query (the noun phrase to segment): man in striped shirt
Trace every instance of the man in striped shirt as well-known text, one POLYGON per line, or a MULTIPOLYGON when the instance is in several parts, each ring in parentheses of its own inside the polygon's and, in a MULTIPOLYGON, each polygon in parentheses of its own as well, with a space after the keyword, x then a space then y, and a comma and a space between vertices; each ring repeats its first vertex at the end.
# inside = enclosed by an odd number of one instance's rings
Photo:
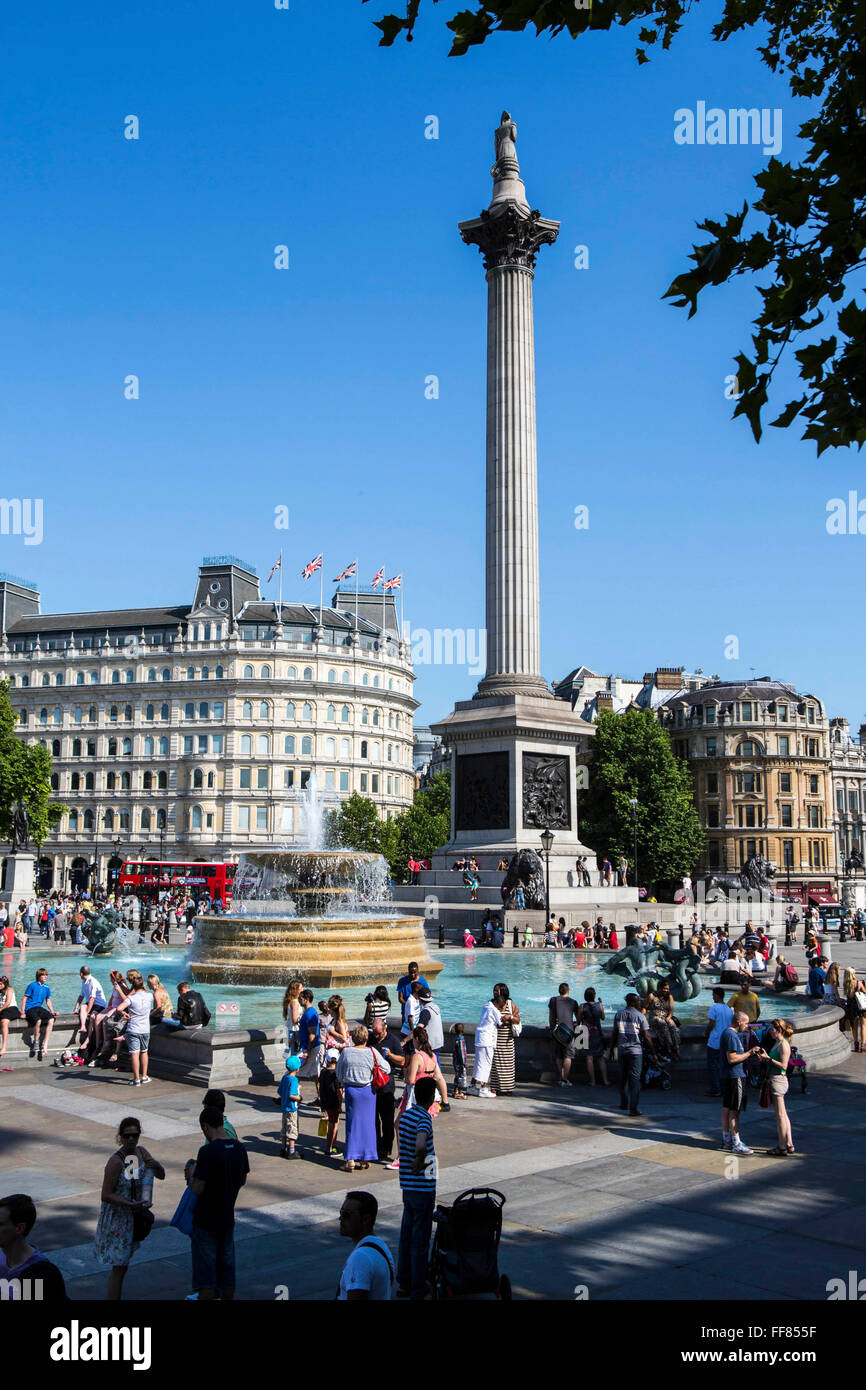
POLYGON ((437 1163, 434 1146, 432 1120, 428 1110, 436 1096, 435 1081, 430 1077, 421 1077, 415 1084, 413 1105, 405 1111, 399 1122, 399 1178, 403 1200, 403 1214, 400 1234, 397 1272, 397 1297, 423 1300, 427 1292, 428 1256, 436 1194, 437 1163))

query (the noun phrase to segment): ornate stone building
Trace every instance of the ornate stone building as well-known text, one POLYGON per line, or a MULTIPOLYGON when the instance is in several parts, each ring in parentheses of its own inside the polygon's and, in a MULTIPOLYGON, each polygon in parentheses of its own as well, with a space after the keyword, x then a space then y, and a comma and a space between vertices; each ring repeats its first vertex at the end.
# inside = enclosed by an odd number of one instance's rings
POLYGON ((834 717, 830 722, 830 748, 832 793, 835 823, 837 862, 841 871, 849 860, 856 874, 863 876, 862 864, 866 861, 866 724, 860 724, 858 739, 851 735, 848 720, 834 717))
POLYGON ((409 646, 399 641, 394 600, 368 591, 337 591, 330 607, 263 601, 254 568, 230 555, 203 559, 191 605, 42 616, 37 589, 10 577, 0 579, 0 678, 8 680, 21 738, 43 742, 52 754, 54 791, 68 808, 57 831, 39 848, 42 886, 85 885, 92 872, 105 884, 125 857, 200 860, 235 858, 246 848, 299 838, 299 801, 313 774, 334 806, 355 791, 372 798, 384 818, 412 804, 413 788, 413 673, 409 646))
POLYGON ((694 776, 696 804, 708 843, 697 868, 698 876, 716 870, 737 871, 751 855, 762 855, 777 865, 776 887, 783 892, 790 888, 797 895, 811 894, 818 901, 834 896, 837 865, 830 763, 830 727, 823 703, 814 695, 799 693, 794 687, 766 677, 742 682, 709 681, 692 690, 682 690, 667 697, 658 714, 670 734, 675 754, 689 760, 694 776))

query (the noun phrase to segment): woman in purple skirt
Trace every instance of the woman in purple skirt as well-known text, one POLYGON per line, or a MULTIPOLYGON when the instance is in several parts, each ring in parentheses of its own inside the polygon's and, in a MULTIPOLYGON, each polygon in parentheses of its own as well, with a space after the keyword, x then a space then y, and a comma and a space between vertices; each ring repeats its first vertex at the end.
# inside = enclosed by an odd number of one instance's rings
POLYGON ((390 1073, 390 1065, 378 1050, 368 1044, 368 1029, 359 1024, 350 1032, 351 1042, 341 1053, 336 1068, 337 1079, 344 1092, 346 1120, 345 1161, 342 1171, 353 1172, 356 1161, 360 1169, 365 1169, 378 1158, 376 1131, 376 1098, 372 1088, 373 1071, 376 1064, 386 1073, 390 1073))

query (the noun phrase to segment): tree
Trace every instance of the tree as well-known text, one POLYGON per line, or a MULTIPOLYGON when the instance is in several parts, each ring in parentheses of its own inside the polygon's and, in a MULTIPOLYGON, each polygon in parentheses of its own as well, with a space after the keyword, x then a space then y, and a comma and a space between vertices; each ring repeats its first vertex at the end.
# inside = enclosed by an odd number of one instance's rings
POLYGON ((26 744, 16 735, 16 718, 10 703, 8 682, 0 682, 0 840, 11 841, 13 833, 14 804, 20 800, 27 811, 31 839, 39 846, 58 822, 66 808, 60 803, 51 801, 51 756, 42 744, 26 744))
MULTIPOLYGON (((866 439, 866 308, 856 302, 866 243, 866 8, 859 0, 725 0, 721 17, 712 27, 713 40, 723 42, 742 30, 754 30, 759 56, 772 72, 785 74, 792 95, 812 101, 818 109, 798 129, 806 148, 801 161, 790 163, 773 158, 754 180, 760 196, 720 220, 707 218, 697 224, 711 238, 691 251, 694 268, 679 273, 663 296, 695 315, 699 293, 747 274, 766 279, 757 288, 762 304, 754 323, 751 348, 736 355, 736 416, 746 416, 757 441, 775 372, 786 353, 795 357, 804 390, 769 423, 784 429, 800 416, 804 439, 815 440, 819 456, 826 448, 863 444, 866 439), (743 226, 749 213, 759 223, 744 237, 743 226)), ((474 9, 462 9, 446 22, 454 36, 450 54, 460 56, 498 31, 521 31, 532 25, 538 34, 582 34, 643 21, 636 53, 638 64, 645 64, 654 45, 669 49, 687 14, 699 7, 690 0, 480 0, 474 9)), ((405 0, 405 13, 384 15, 376 24, 387 47, 402 33, 411 41, 421 0, 405 0)))
POLYGON ((401 812, 394 822, 397 833, 397 854, 392 865, 392 874, 396 881, 406 881, 408 877, 407 859, 429 859, 434 852, 448 841, 450 832, 451 782, 449 773, 442 772, 434 775, 429 784, 417 792, 412 806, 401 812))
POLYGON ((381 852, 381 823, 374 801, 355 792, 341 806, 339 810, 328 812, 326 822, 326 844, 336 848, 347 848, 365 852, 381 852))
POLYGON ((579 821, 582 840, 613 859, 623 854, 633 866, 634 840, 631 798, 637 799, 638 876, 642 885, 677 879, 692 871, 705 841, 694 804, 692 782, 688 764, 674 756, 669 737, 650 710, 629 709, 619 715, 606 711, 599 715, 587 788, 579 793, 579 821))

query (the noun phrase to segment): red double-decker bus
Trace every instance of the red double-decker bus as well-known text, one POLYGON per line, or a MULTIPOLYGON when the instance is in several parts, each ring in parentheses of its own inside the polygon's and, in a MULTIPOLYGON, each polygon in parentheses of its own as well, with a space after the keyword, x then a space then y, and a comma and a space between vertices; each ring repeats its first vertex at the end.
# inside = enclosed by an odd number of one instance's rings
POLYGON ((120 870, 118 886, 122 896, 134 895, 150 903, 169 895, 190 894, 197 899, 206 894, 213 901, 220 901, 224 907, 231 903, 236 867, 232 862, 157 861, 126 860, 120 870))

